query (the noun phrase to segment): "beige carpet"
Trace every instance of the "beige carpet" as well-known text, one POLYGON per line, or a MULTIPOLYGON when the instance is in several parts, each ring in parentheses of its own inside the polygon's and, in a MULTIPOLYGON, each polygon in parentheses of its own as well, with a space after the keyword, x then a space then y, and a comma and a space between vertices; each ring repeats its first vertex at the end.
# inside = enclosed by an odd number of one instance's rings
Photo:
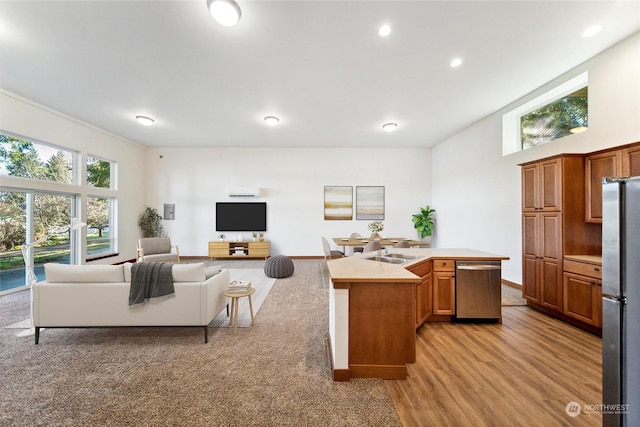
MULTIPOLYGON (((326 342, 328 327, 328 290, 322 285, 321 260, 294 260, 296 271, 292 277, 276 281, 256 317, 256 326, 239 329, 236 336, 230 328, 209 328, 209 344, 203 344, 202 328, 81 328, 48 329, 42 332, 39 345, 34 345, 33 338, 17 338, 15 329, 3 328, 28 317, 29 292, 24 291, 0 297, 0 373, 0 426, 324 426, 401 426, 382 379, 360 379, 342 383, 332 381, 326 342)), ((264 261, 234 260, 223 263, 232 268, 262 268, 264 261)))
MULTIPOLYGON (((256 291, 252 296, 252 302, 254 315, 256 317, 263 303, 266 299, 270 291, 276 280, 265 275, 263 269, 232 269, 230 272, 230 280, 245 281, 250 281, 256 291)), ((239 298, 238 311, 238 327, 251 327, 251 316, 248 298, 239 298)), ((211 327, 229 327, 229 319, 225 309, 208 325, 211 327)))

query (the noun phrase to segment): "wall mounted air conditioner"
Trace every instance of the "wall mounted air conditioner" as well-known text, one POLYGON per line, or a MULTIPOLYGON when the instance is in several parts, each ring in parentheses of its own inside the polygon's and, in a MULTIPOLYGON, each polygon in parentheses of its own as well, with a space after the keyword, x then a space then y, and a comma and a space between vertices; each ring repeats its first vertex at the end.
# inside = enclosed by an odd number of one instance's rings
POLYGON ((231 197, 260 197, 260 188, 254 187, 236 187, 228 189, 228 195, 231 197))

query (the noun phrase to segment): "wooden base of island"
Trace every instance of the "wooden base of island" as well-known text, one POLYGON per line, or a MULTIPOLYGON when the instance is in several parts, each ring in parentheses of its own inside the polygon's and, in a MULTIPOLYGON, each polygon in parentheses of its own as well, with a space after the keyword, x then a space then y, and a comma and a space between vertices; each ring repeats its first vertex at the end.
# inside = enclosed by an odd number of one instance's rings
POLYGON ((340 313, 336 313, 338 321, 334 326, 334 336, 345 341, 342 345, 338 342, 333 344, 336 349, 348 350, 334 364, 333 379, 337 381, 347 381, 351 378, 405 379, 407 375, 407 363, 414 363, 416 358, 415 315, 415 293, 416 279, 409 282, 364 282, 334 283, 332 291, 333 308, 335 312, 337 302, 340 313), (339 325, 341 318, 349 327, 345 330, 339 325))

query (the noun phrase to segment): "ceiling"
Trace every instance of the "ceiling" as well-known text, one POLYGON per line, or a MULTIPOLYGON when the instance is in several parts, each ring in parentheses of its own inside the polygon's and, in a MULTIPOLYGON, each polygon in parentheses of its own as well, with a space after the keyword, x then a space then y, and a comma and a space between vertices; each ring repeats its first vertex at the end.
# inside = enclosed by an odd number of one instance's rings
POLYGON ((238 26, 222 27, 208 13, 205 0, 159 1, 0 1, 0 87, 142 145, 168 147, 431 147, 569 70, 640 29, 640 1, 420 1, 238 1, 243 13, 238 26), (581 33, 594 23, 604 26, 600 33, 587 39, 581 33), (155 118, 155 125, 145 128, 134 120, 137 114, 155 118), (282 119, 277 127, 266 126, 262 118, 272 114, 282 119), (391 25, 392 33, 383 39, 376 31, 384 23, 391 25), (390 134, 381 129, 385 122, 398 122, 398 129, 390 134), (465 61, 456 69, 448 65, 455 56, 465 61))

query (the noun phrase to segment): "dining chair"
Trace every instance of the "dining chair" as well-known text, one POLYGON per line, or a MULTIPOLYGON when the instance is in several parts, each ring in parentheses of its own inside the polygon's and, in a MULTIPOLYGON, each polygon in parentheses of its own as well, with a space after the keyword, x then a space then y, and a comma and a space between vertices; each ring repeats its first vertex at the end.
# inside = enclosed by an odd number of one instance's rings
POLYGON ((410 248, 410 246, 408 242, 406 241, 400 241, 393 246, 395 248, 410 248))
MULTIPOLYGON (((352 248, 353 253, 362 253, 364 249, 364 247, 358 246, 352 248)), ((351 233, 350 238, 361 238, 361 236, 359 233, 355 232, 353 233, 351 233)))
POLYGON ((364 246, 363 251, 364 253, 382 250, 382 246, 379 241, 371 241, 364 246))
POLYGON ((344 252, 337 250, 332 250, 328 241, 325 237, 321 237, 323 245, 324 255, 325 264, 328 259, 339 258, 343 257, 345 256, 344 252))

